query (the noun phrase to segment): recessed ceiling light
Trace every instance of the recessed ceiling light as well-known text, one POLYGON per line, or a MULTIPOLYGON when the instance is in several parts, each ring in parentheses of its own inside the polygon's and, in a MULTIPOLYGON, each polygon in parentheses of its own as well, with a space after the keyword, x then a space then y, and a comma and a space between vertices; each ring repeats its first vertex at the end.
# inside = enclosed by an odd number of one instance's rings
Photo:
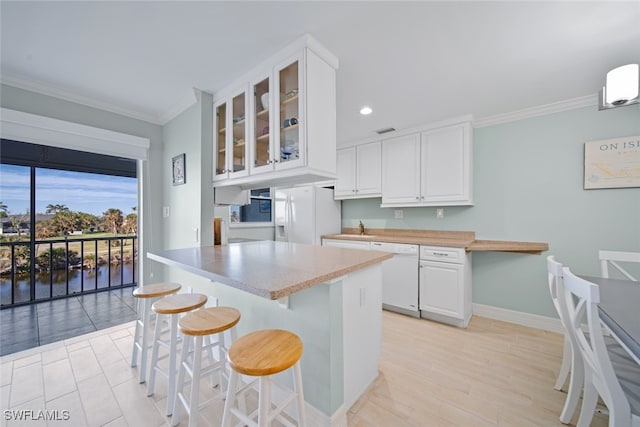
POLYGON ((361 107, 360 114, 364 115, 368 115, 372 113, 372 108, 368 106, 361 107))

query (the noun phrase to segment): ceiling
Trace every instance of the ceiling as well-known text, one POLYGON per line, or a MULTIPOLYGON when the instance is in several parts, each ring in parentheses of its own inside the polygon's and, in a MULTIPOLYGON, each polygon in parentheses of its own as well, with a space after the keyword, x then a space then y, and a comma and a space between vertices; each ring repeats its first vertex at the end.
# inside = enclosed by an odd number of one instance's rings
POLYGON ((56 95, 159 124, 165 123, 193 100, 193 87, 214 93, 305 32, 312 35, 340 59, 337 75, 338 144, 375 135, 374 130, 391 126, 400 129, 468 114, 477 119, 596 94, 603 84, 606 72, 615 66, 640 62, 640 1, 626 2, 399 2, 325 2, 256 2, 182 1, 102 2, 94 1, 1 1, 1 71, 3 83, 56 95), (367 117, 357 112, 366 103, 375 111, 367 117))

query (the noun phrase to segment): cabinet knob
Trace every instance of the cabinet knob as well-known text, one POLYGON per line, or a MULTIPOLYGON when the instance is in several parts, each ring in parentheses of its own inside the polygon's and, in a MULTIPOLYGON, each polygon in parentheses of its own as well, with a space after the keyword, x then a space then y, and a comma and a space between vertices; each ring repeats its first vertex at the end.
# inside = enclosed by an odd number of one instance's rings
POLYGON ((416 200, 420 200, 420 197, 418 196, 416 196, 416 200))

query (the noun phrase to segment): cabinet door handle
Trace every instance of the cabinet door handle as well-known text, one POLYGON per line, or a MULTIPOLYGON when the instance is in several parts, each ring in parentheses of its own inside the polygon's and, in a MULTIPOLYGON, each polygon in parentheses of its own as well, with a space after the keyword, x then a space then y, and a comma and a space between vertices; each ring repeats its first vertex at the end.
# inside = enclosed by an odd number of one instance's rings
POLYGON ((416 200, 419 200, 420 199, 419 196, 416 196, 416 200))
POLYGON ((450 255, 447 253, 433 252, 433 255, 436 256, 442 256, 447 257, 450 255))

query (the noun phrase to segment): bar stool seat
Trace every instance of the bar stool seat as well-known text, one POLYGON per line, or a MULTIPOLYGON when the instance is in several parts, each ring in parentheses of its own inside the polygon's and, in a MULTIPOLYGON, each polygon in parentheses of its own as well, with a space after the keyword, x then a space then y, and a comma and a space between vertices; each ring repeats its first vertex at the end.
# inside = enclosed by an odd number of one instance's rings
POLYGON ((136 326, 134 334, 134 340, 132 352, 131 367, 137 367, 138 351, 140 351, 141 357, 141 364, 139 372, 139 382, 143 384, 146 380, 147 366, 147 352, 150 345, 148 341, 148 336, 151 326, 151 304, 160 298, 169 295, 177 293, 181 288, 181 284, 170 282, 164 282, 137 287, 133 292, 133 296, 137 299, 137 311, 136 326))
POLYGON ((298 416, 298 426, 306 426, 300 361, 303 351, 303 344, 298 336, 288 331, 276 329, 269 329, 254 332, 240 338, 232 344, 227 355, 227 360, 232 370, 229 382, 229 386, 223 416, 223 426, 230 426, 233 415, 247 425, 263 427, 269 425, 276 418, 290 425, 289 420, 283 418, 281 414, 295 399, 297 404, 298 416), (259 387, 258 409, 249 415, 233 407, 236 397, 248 389, 252 384, 246 385, 238 389, 239 374, 258 377, 259 387), (294 378, 293 391, 278 407, 272 410, 272 403, 270 398, 271 388, 270 376, 277 373, 282 372, 293 367, 294 378), (253 420, 257 414, 257 422, 253 420))
POLYGON ((218 378, 216 384, 220 384, 220 395, 215 397, 224 398, 225 394, 222 385, 222 377, 227 376, 225 369, 227 349, 225 345, 224 332, 230 329, 231 341, 235 341, 235 325, 239 322, 241 315, 237 309, 230 307, 209 307, 187 314, 178 323, 179 330, 184 336, 175 399, 171 424, 175 427, 179 422, 182 408, 185 408, 189 416, 189 427, 197 426, 199 411, 211 403, 212 399, 199 403, 199 391, 200 378, 217 372, 218 378), (202 353, 206 348, 210 351, 214 348, 218 348, 218 357, 217 362, 210 358, 208 366, 202 368, 202 353), (185 373, 191 377, 190 399, 184 393, 185 381, 185 373), (219 334, 217 341, 210 340, 209 344, 205 344, 203 339, 215 334, 219 334))
POLYGON ((166 413, 169 417, 172 413, 175 395, 175 388, 178 335, 178 322, 180 314, 189 312, 199 308, 205 305, 207 301, 207 296, 202 294, 194 293, 182 294, 170 295, 156 301, 152 306, 152 310, 157 314, 150 370, 147 393, 148 396, 152 396, 155 391, 155 381, 156 373, 159 373, 168 378, 167 399, 167 408, 166 413), (162 339, 163 332, 162 327, 163 317, 167 316, 170 318, 169 337, 165 340, 162 339), (168 357, 169 363, 167 370, 163 370, 159 365, 159 361, 168 357), (159 346, 169 349, 168 354, 159 357, 159 346))

